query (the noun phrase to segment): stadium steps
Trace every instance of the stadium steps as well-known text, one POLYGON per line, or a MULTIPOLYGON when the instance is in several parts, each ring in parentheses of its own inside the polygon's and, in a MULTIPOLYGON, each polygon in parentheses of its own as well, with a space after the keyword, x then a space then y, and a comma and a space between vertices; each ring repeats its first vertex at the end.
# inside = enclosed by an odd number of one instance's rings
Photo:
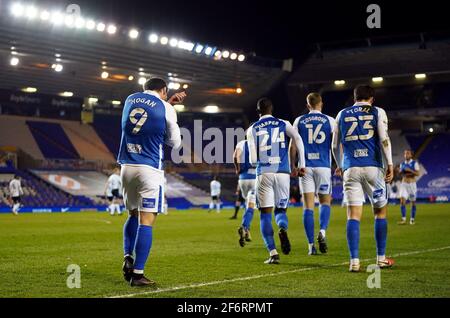
POLYGON ((1 115, 0 118, 0 146, 13 146, 16 148, 25 150, 35 159, 41 160, 45 158, 34 138, 29 128, 26 124, 26 118, 21 117, 17 116, 1 115))
POLYGON ((41 151, 46 158, 71 159, 79 159, 80 157, 76 150, 60 125, 55 123, 32 121, 26 121, 27 124, 41 151))
POLYGON ((421 155, 426 149, 433 140, 435 137, 435 135, 428 135, 425 139, 424 141, 416 151, 415 150, 414 157, 415 159, 420 158, 421 155))
POLYGON ((113 155, 105 145, 92 127, 88 125, 82 125, 78 123, 71 123, 69 124, 61 124, 64 130, 75 147, 77 151, 83 159, 90 160, 96 160, 115 161, 113 155))

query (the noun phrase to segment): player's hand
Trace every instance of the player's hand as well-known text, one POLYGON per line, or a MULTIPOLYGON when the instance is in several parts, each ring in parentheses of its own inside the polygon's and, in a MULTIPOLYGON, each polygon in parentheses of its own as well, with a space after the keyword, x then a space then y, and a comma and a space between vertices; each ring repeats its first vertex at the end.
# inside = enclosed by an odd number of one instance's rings
POLYGON ((298 177, 298 168, 294 166, 295 167, 291 167, 291 175, 289 176, 294 177, 298 177))
POLYGON ((338 169, 337 167, 334 173, 335 176, 342 177, 343 173, 342 174, 342 169, 338 167, 338 169))
POLYGON ((386 168, 385 181, 387 183, 391 183, 393 179, 394 175, 394 172, 393 165, 388 165, 387 170, 386 168))
POLYGON ((305 176, 306 174, 306 168, 298 168, 298 176, 301 177, 305 176))
POLYGON ((172 104, 173 105, 177 104, 182 103, 184 99, 185 99, 187 95, 186 92, 183 91, 183 92, 176 93, 169 98, 168 103, 172 104))

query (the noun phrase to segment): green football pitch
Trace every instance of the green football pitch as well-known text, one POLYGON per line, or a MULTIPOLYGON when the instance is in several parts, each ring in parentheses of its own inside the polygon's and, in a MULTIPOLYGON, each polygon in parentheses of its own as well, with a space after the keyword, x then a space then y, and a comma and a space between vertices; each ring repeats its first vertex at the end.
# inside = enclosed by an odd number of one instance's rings
MULTIPOLYGON (((450 204, 419 205, 416 225, 396 225, 399 218, 399 206, 390 206, 388 246, 387 254, 394 257, 396 264, 392 269, 382 270, 378 277, 371 272, 348 273, 348 255, 345 230, 346 226, 345 210, 338 206, 333 206, 330 227, 327 234, 330 252, 326 255, 308 256, 300 208, 292 208, 288 211, 292 252, 289 256, 281 255, 281 265, 262 264, 268 255, 264 247, 259 231, 259 217, 257 212, 253 221, 252 242, 242 248, 238 245, 237 231, 240 221, 229 220, 232 210, 223 210, 221 214, 207 213, 203 210, 171 211, 169 216, 159 216, 154 229, 153 247, 146 268, 146 275, 157 282, 157 288, 132 288, 122 279, 122 226, 126 217, 91 212, 58 214, 22 214, 18 216, 7 214, 0 214, 0 297, 228 297, 450 297, 450 204), (81 288, 67 288, 67 281, 71 273, 66 270, 73 263, 80 267, 81 288), (380 288, 368 288, 367 280, 374 282, 376 277, 380 288)), ((375 262, 374 220, 369 208, 365 208, 361 228, 360 256, 365 267, 375 262)), ((318 218, 316 213, 316 232, 318 229, 318 218)))

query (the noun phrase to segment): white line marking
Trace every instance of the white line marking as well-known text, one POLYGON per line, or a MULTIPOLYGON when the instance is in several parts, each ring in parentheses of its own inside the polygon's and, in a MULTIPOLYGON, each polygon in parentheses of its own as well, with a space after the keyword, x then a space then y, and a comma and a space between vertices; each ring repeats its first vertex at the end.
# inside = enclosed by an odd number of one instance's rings
MULTIPOLYGON (((138 293, 128 294, 107 297, 110 298, 128 298, 145 295, 176 291, 180 290, 193 288, 197 288, 214 285, 244 281, 276 276, 307 271, 318 269, 322 269, 332 267, 343 266, 348 264, 348 261, 342 263, 312 267, 301 268, 295 270, 283 271, 272 273, 256 275, 245 277, 240 277, 232 279, 202 283, 178 286, 148 291, 138 293)), ((392 257, 399 257, 432 252, 450 249, 450 246, 445 246, 445 247, 407 252, 394 254, 392 257)), ((371 258, 369 259, 360 260, 365 262, 375 259, 371 258)))

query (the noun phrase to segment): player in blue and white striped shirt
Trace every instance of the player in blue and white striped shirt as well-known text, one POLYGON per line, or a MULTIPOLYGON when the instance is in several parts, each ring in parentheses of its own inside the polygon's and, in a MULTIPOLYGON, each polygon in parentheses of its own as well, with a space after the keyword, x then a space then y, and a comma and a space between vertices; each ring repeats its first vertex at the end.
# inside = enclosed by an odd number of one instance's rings
MULTIPOLYGON (((307 106, 310 112, 295 119, 293 127, 297 130, 304 141, 305 152, 306 172, 305 176, 299 179, 299 183, 303 197, 303 208, 304 206, 303 221, 306 235, 308 242, 308 255, 314 255, 318 254, 314 245, 314 217, 313 213, 315 205, 315 197, 317 194, 320 204, 319 212, 320 226, 320 230, 317 240, 319 245, 319 249, 322 253, 326 253, 328 249, 325 238, 330 218, 332 185, 331 180, 331 147, 332 135, 335 125, 335 119, 322 113, 323 103, 320 94, 316 93, 310 93, 307 97, 307 106)), ((296 157, 293 155, 294 147, 291 147, 291 165, 295 165, 296 157)))
POLYGON ((386 184, 391 182, 393 178, 393 168, 391 144, 388 134, 388 121, 386 113, 382 108, 373 106, 374 98, 374 90, 369 86, 362 85, 355 88, 354 93, 355 104, 342 110, 336 118, 337 126, 333 134, 332 150, 337 164, 336 175, 343 175, 344 201, 347 205, 347 239, 351 258, 350 263, 350 272, 360 272, 359 250, 360 224, 366 194, 372 205, 375 218, 375 233, 377 252, 377 265, 383 268, 391 267, 395 261, 385 256, 387 236, 387 208, 388 200, 386 184), (341 145, 343 152, 341 156, 341 145))
POLYGON ((241 140, 236 146, 234 154, 234 164, 236 169, 236 173, 240 176, 238 181, 241 194, 246 203, 245 207, 245 211, 242 218, 242 223, 238 230, 239 238, 239 243, 241 247, 245 247, 245 242, 251 242, 250 225, 253 218, 254 210, 256 203, 256 171, 254 166, 250 162, 250 152, 247 140, 241 140))
POLYGON ((163 212, 164 185, 163 154, 164 144, 177 149, 181 144, 181 138, 180 129, 177 123, 176 111, 170 103, 179 103, 185 98, 185 93, 177 93, 166 102, 168 90, 164 79, 154 78, 147 81, 144 85, 144 92, 139 92, 131 95, 126 99, 122 115, 122 134, 118 162, 121 166, 121 176, 124 201, 126 208, 129 212, 129 217, 124 226, 124 278, 133 286, 143 286, 155 283, 144 276, 144 269, 152 244, 152 228, 158 214, 163 212), (133 251, 136 255, 136 260, 133 259, 133 251))
POLYGON ((256 173, 257 177, 256 186, 257 205, 261 213, 261 221, 260 225, 263 238, 270 255, 269 259, 264 262, 267 264, 279 264, 279 256, 275 246, 273 235, 272 220, 272 211, 275 207, 274 213, 276 222, 279 228, 279 236, 283 254, 289 254, 291 247, 287 234, 288 224, 288 219, 286 214, 290 193, 290 179, 291 169, 289 161, 289 151, 290 139, 295 144, 299 154, 299 169, 296 169, 295 174, 304 174, 305 163, 304 156, 303 143, 301 137, 288 121, 283 120, 276 118, 272 115, 273 105, 271 101, 267 98, 261 98, 257 104, 257 111, 260 117, 258 121, 251 125, 247 132, 247 138, 250 151, 250 163, 256 166, 256 173))
POLYGON ((406 224, 406 205, 408 199, 411 203, 411 209, 410 224, 413 225, 415 224, 416 209, 416 204, 417 188, 416 179, 420 173, 420 167, 418 162, 413 159, 413 154, 412 150, 408 149, 404 151, 404 155, 405 161, 400 164, 400 172, 402 176, 402 181, 400 191, 400 201, 402 220, 398 223, 402 225, 406 224))

